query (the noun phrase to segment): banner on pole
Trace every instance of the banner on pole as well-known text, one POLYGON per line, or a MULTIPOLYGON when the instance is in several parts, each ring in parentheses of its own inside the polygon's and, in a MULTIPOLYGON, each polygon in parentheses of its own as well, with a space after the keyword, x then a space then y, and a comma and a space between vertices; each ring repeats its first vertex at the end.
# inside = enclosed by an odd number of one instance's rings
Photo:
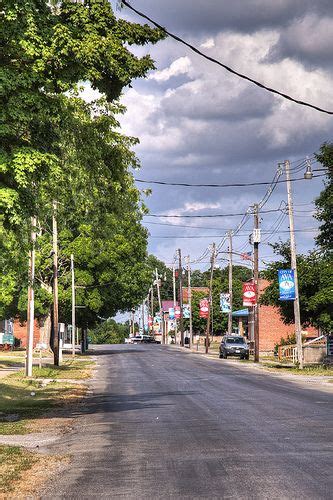
POLYGON ((202 318, 207 318, 209 313, 209 303, 208 299, 201 299, 199 305, 199 317, 202 318))
POLYGON ((153 320, 152 316, 149 315, 148 320, 148 325, 151 327, 153 324, 153 320))
POLYGON ((256 285, 253 283, 243 283, 243 306, 246 307, 250 307, 256 305, 256 285))
POLYGON ((190 317, 190 306, 188 304, 184 304, 183 307, 183 318, 185 319, 189 319, 190 317))
POLYGON ((228 313, 231 311, 230 302, 230 294, 228 293, 221 293, 220 296, 220 304, 221 312, 224 313, 228 313))
POLYGON ((173 308, 169 308, 169 320, 174 320, 175 318, 175 309, 173 308))
POLYGON ((279 300, 295 300, 295 289, 294 270, 290 269, 285 269, 281 270, 278 270, 279 290, 280 295, 279 300))
POLYGON ((180 306, 176 306, 174 309, 175 313, 175 318, 178 319, 181 317, 180 306))

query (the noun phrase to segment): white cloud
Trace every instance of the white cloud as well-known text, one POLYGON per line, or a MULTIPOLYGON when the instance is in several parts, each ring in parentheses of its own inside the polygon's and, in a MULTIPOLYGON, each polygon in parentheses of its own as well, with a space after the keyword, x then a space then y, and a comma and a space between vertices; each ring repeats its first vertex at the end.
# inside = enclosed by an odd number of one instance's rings
POLYGON ((214 47, 215 46, 215 42, 213 38, 208 38, 205 42, 200 45, 200 47, 209 49, 214 47))
POLYGON ((164 69, 150 74, 148 78, 159 82, 163 82, 168 81, 171 77, 175 76, 188 74, 191 68, 191 60, 186 55, 185 57, 181 57, 172 62, 170 66, 164 69))

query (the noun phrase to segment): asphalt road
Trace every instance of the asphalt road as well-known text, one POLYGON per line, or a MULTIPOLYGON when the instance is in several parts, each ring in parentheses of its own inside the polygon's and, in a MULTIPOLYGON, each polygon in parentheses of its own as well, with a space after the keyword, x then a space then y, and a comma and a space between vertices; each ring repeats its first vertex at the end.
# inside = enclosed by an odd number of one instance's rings
POLYGON ((43 498, 58 498, 191 499, 196 498, 219 499, 333 499, 332 393, 316 390, 259 372, 238 367, 223 360, 214 360, 157 345, 105 346, 97 352, 99 368, 93 387, 93 393, 77 416, 75 429, 51 449, 57 453, 71 453, 74 460, 66 472, 57 477, 43 498))

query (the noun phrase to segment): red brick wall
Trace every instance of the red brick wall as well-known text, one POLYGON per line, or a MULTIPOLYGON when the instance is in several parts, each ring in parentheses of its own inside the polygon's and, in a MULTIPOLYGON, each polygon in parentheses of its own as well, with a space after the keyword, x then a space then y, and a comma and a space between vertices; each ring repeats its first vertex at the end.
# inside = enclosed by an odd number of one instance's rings
MULTIPOLYGON (((14 337, 21 340, 21 347, 26 347, 27 339, 27 326, 26 322, 20 323, 19 319, 15 319, 14 322, 14 337)), ((33 346, 35 347, 38 342, 40 341, 40 328, 38 320, 36 319, 34 323, 34 341, 33 346)))
MULTIPOLYGON (((278 307, 272 306, 260 305, 259 322, 259 330, 260 334, 259 343, 259 351, 272 351, 277 343, 279 343, 281 339, 293 334, 295 329, 294 324, 287 325, 283 323, 278 307)), ((260 296, 269 284, 268 280, 260 280, 259 291, 260 296)), ((303 330, 314 336, 317 336, 317 329, 313 327, 309 327, 303 330)))

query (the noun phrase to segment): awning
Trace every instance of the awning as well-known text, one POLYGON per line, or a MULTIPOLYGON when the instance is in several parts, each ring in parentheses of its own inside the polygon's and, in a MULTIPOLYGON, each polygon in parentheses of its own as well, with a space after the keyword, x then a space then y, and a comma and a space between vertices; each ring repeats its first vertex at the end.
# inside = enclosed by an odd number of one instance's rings
POLYGON ((239 310, 233 312, 232 315, 234 317, 248 317, 248 315, 249 313, 247 308, 239 310))

